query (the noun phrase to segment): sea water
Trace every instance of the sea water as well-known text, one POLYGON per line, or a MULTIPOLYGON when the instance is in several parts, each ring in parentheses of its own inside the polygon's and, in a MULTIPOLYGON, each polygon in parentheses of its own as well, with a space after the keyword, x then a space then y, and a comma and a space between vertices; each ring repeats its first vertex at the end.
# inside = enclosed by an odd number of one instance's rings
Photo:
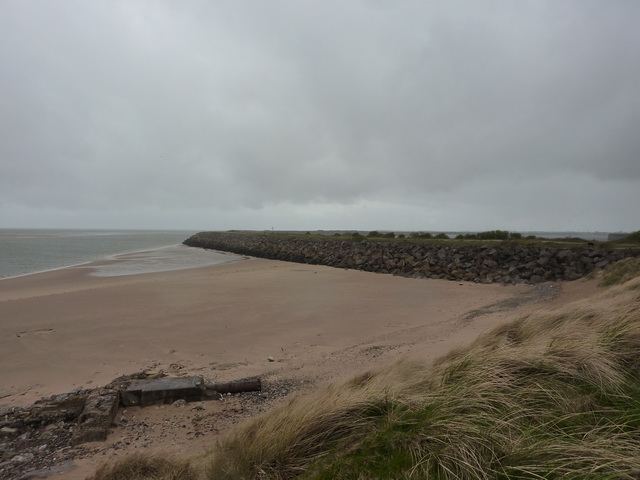
POLYGON ((183 246, 182 242, 196 232, 182 231, 168 231, 44 230, 36 229, 30 230, 0 229, 0 278, 7 278, 84 264, 90 262, 117 258, 118 262, 92 268, 90 274, 103 276, 108 275, 124 275, 182 269, 226 263, 242 257, 183 246))

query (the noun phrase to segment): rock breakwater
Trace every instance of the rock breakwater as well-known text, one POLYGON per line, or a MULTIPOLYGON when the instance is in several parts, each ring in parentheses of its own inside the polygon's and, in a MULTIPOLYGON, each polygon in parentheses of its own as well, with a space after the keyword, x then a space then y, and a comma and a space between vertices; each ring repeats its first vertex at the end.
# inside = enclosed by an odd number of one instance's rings
POLYGON ((377 241, 373 240, 355 241, 333 236, 325 238, 245 233, 199 232, 182 243, 189 246, 230 252, 243 255, 294 262, 320 265, 413 277, 469 281, 484 283, 539 283, 545 281, 575 280, 609 264, 627 257, 640 255, 640 250, 615 250, 586 243, 581 247, 559 248, 554 246, 532 245, 505 242, 464 244, 451 242, 431 243, 419 243, 408 241, 377 241))

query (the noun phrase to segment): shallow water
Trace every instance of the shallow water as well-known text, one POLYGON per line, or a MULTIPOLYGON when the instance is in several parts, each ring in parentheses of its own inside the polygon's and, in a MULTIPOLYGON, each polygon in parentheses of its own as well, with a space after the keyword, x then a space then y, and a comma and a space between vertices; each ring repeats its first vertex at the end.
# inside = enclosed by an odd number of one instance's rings
POLYGON ((161 272, 220 265, 241 260, 246 257, 228 253, 179 245, 115 256, 113 258, 117 262, 96 266, 86 266, 92 270, 90 275, 103 277, 131 275, 136 274, 161 272))
POLYGON ((181 231, 117 231, 95 230, 34 230, 0 229, 0 278, 14 277, 88 263, 112 258, 116 255, 132 254, 136 255, 122 257, 122 262, 95 270, 97 275, 108 274, 99 272, 126 272, 124 273, 107 273, 113 275, 143 273, 226 263, 227 257, 216 257, 216 253, 187 247, 182 248, 181 243, 195 232, 181 231), (172 249, 163 249, 166 247, 176 247, 172 249))

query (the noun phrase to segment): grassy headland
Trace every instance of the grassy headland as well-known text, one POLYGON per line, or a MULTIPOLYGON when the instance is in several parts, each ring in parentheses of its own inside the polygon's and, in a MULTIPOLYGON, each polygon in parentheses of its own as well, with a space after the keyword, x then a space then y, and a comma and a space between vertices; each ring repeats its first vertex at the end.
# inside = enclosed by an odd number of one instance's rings
POLYGON ((101 468, 96 480, 162 478, 251 479, 255 478, 352 479, 420 478, 451 479, 500 478, 554 478, 633 479, 640 474, 640 263, 630 258, 625 263, 608 266, 602 274, 602 283, 610 285, 595 297, 559 308, 536 312, 517 319, 485 335, 466 348, 452 352, 431 365, 415 362, 400 362, 378 371, 366 372, 341 385, 335 385, 311 395, 301 396, 232 432, 209 453, 189 460, 188 468, 181 462, 167 474, 122 476, 123 463, 101 468))

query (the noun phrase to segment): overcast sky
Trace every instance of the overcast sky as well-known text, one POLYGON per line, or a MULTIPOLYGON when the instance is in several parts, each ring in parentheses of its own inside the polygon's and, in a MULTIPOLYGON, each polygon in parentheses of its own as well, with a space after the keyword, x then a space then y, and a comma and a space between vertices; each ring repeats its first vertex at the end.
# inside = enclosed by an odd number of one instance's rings
POLYGON ((510 230, 634 231, 640 229, 640 3, 636 0, 371 0, 367 1, 239 0, 0 0, 0 227, 213 229, 510 230))

